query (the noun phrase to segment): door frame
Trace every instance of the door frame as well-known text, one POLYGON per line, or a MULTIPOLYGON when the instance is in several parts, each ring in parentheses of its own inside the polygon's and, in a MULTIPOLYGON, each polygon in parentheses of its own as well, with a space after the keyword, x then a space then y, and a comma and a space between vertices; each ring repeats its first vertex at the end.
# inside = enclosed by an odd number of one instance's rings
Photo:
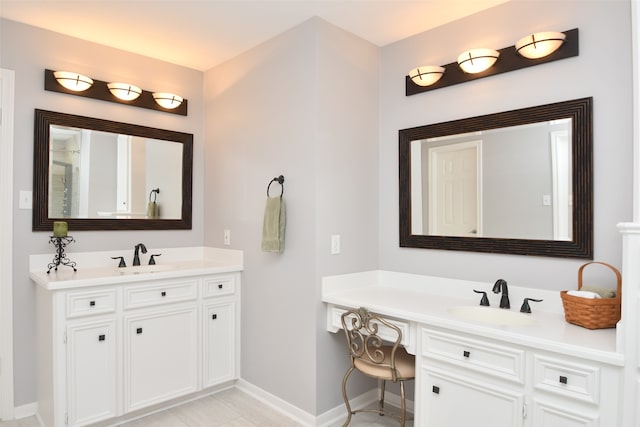
POLYGON ((1 207, 0 212, 0 240, 2 244, 0 248, 0 419, 7 420, 14 418, 13 356, 13 304, 12 297, 13 275, 13 201, 14 119, 14 92, 15 74, 13 70, 0 69, 0 109, 1 130, 0 141, 0 203, 1 207))

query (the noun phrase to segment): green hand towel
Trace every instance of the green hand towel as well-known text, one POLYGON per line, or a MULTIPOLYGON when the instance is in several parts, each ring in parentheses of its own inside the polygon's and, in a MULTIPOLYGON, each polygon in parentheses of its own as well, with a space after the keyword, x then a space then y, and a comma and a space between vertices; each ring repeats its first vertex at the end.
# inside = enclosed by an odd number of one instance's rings
POLYGON ((149 202, 147 212, 147 217, 151 219, 155 219, 159 218, 159 207, 157 203, 155 202, 149 202))
POLYGON ((265 208, 263 224, 262 245, 262 251, 267 252, 276 252, 280 253, 284 251, 285 219, 285 207, 284 200, 280 197, 267 197, 265 208))

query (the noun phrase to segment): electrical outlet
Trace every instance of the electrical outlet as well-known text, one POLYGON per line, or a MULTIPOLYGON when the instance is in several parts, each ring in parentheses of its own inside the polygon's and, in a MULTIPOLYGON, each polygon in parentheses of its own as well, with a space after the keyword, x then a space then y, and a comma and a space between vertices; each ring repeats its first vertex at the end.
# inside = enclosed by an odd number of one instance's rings
POLYGON ((332 235, 331 238, 331 254, 340 254, 341 250, 341 248, 340 235, 332 235))
POLYGON ((225 229, 224 232, 224 245, 231 245, 231 238, 230 231, 229 229, 225 229))
POLYGON ((22 190, 19 193, 19 208, 22 209, 32 209, 32 191, 22 190))

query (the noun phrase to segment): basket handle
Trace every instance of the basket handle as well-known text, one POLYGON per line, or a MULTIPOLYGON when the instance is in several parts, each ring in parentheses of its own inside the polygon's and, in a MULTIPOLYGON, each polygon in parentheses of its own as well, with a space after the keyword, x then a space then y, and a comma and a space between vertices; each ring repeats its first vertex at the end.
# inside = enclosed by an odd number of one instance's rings
POLYGON ((616 276, 617 281, 617 285, 616 298, 621 298, 622 283, 622 279, 620 271, 613 266, 607 263, 603 262, 596 261, 592 261, 584 264, 579 268, 578 273, 578 289, 579 291, 582 287, 583 278, 582 274, 585 267, 591 264, 600 264, 605 266, 612 270, 616 276))

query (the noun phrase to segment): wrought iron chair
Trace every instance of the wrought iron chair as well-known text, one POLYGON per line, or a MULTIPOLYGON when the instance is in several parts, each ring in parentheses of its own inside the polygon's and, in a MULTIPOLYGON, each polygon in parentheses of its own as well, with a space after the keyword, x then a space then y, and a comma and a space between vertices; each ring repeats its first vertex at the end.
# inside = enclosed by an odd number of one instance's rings
POLYGON ((385 416, 384 401, 385 385, 386 381, 400 382, 401 406, 400 425, 404 427, 406 418, 406 407, 404 381, 415 379, 415 357, 407 352, 405 348, 401 346, 402 336, 401 330, 395 325, 378 315, 369 312, 365 307, 344 312, 341 318, 343 328, 345 332, 351 361, 351 365, 345 374, 342 384, 342 392, 348 415, 343 427, 349 426, 352 415, 361 412, 373 412, 385 416), (347 380, 354 369, 365 375, 381 380, 380 396, 378 409, 366 409, 352 410, 347 397, 346 388, 347 380), (391 336, 386 343, 380 336, 380 332, 391 336))

